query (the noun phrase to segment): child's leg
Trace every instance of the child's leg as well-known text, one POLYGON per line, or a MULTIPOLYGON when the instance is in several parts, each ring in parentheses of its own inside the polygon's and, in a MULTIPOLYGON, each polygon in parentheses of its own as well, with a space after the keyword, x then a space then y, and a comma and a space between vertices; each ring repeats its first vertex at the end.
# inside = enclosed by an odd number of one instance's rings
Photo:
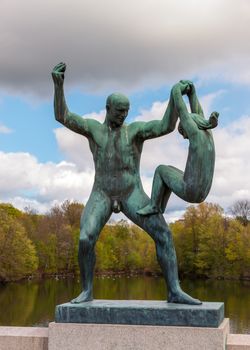
POLYGON ((154 175, 152 190, 150 203, 146 206, 138 211, 136 212, 141 215, 146 215, 155 214, 160 212, 162 213, 164 212, 170 196, 172 191, 182 198, 185 197, 184 188, 185 190, 185 185, 183 179, 183 172, 178 169, 171 166, 160 165, 157 168, 154 175))

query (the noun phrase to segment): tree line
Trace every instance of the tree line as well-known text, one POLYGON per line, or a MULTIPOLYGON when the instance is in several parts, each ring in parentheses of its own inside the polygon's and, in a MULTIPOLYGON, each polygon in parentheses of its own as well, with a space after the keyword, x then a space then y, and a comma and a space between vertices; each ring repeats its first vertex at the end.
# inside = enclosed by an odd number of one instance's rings
MULTIPOLYGON (((55 206, 47 214, 39 214, 29 209, 23 212, 8 204, 0 203, 0 282, 4 282, 37 276, 68 274, 79 274, 77 255, 78 251, 79 225, 81 213, 84 207, 81 203, 66 201, 60 206, 55 206)), ((246 201, 245 205, 239 206, 238 201, 231 209, 232 216, 226 216, 219 205, 208 203, 202 203, 196 206, 189 206, 182 219, 170 224, 170 228, 173 234, 177 255, 180 275, 196 278, 222 278, 245 279, 250 278, 250 212, 246 208, 250 209, 250 202, 246 201)), ((160 274, 161 272, 155 256, 155 248, 153 240, 138 227, 123 220, 114 224, 107 224, 102 231, 96 247, 97 260, 96 265, 96 271, 101 274, 110 273, 139 273, 160 274)))

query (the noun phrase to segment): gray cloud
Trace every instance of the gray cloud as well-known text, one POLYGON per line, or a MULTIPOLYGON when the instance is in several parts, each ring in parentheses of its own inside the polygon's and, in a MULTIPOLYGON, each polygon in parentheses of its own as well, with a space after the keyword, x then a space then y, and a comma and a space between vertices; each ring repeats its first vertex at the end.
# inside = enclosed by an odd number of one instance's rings
POLYGON ((213 0, 202 2, 198 0, 189 1, 151 0, 126 1, 108 0, 104 1, 92 0, 55 0, 51 1, 47 0, 2 0, 0 7, 1 13, 0 32, 1 54, 0 89, 17 94, 34 94, 40 96, 47 96, 52 94, 52 84, 50 78, 50 71, 55 64, 62 60, 68 63, 67 83, 69 87, 76 86, 93 91, 116 90, 129 90, 157 84, 169 83, 181 77, 203 76, 210 77, 212 73, 226 79, 250 83, 250 70, 246 58, 250 52, 250 46, 245 44, 248 40, 248 31, 250 16, 250 3, 246 0, 213 0))

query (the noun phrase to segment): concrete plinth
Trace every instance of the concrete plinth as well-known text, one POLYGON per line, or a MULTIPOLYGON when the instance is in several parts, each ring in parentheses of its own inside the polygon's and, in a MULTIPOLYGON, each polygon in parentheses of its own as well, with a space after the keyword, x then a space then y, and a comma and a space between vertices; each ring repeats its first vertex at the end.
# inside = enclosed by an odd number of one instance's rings
POLYGON ((56 306, 55 321, 59 323, 77 323, 118 324, 166 326, 179 326, 202 327, 218 327, 224 319, 224 303, 205 302, 201 305, 188 305, 169 303, 165 301, 151 301, 129 300, 92 300, 94 301, 77 304, 68 303, 56 306))
POLYGON ((48 328, 30 327, 0 327, 0 350, 48 350, 48 328))
POLYGON ((226 337, 229 332, 229 320, 225 319, 218 328, 159 326, 118 325, 90 324, 56 323, 50 323, 49 328, 49 350, 94 350, 150 350, 154 349, 175 350, 225 350, 226 337))

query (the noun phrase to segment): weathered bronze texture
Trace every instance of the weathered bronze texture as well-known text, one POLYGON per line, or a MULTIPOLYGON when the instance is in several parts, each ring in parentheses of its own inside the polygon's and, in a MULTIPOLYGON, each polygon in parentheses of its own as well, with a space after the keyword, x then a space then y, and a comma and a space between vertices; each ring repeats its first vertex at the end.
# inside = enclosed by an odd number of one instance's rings
MULTIPOLYGON (((190 136, 189 131, 197 125, 199 130, 203 130, 203 123, 207 129, 209 123, 199 115, 201 110, 192 82, 182 81, 173 87, 167 108, 162 120, 155 120, 148 122, 134 122, 128 125, 124 123, 129 111, 129 99, 123 95, 116 93, 109 96, 106 102, 106 117, 103 125, 96 120, 83 118, 69 111, 65 99, 63 86, 66 67, 65 63, 59 63, 52 71, 55 89, 54 101, 55 119, 65 126, 75 132, 87 137, 94 161, 95 167, 95 179, 91 194, 82 215, 79 245, 79 263, 82 282, 82 292, 70 303, 81 303, 93 300, 93 280, 95 261, 95 245, 101 230, 113 212, 117 213, 121 211, 133 222, 139 226, 149 234, 155 242, 157 258, 168 287, 168 302, 198 305, 202 303, 198 300, 193 298, 182 291, 179 282, 176 255, 171 232, 168 227, 160 210, 153 214, 149 213, 138 214, 139 210, 150 204, 150 199, 145 193, 142 186, 139 170, 140 166, 140 159, 144 141, 168 134, 174 130, 179 115, 183 134, 190 136), (191 122, 187 121, 188 116, 182 100, 182 94, 188 94, 193 111, 198 114, 190 117, 191 122)), ((168 174, 163 176, 162 188, 166 195, 157 199, 162 209, 165 205, 172 190, 187 201, 192 197, 176 189, 178 183, 182 181, 176 172, 173 177, 174 181, 176 177, 176 185, 170 186, 163 178, 168 178, 168 174)), ((213 170, 213 165, 209 172, 206 188, 210 188, 211 182, 210 176, 213 170)), ((202 136, 197 136, 196 144, 200 142, 206 143, 202 136)), ((212 146, 212 138, 208 136, 209 140, 212 146)), ((188 173, 192 178, 192 169, 188 173)), ((186 170, 184 176, 186 182, 186 170)), ((206 165, 203 171, 207 170, 206 165)), ((199 194, 198 199, 203 195, 199 194)), ((211 123, 215 121, 213 117, 211 123)))
POLYGON ((195 88, 192 82, 188 81, 181 81, 172 88, 171 95, 171 99, 173 102, 180 119, 178 130, 185 138, 189 139, 189 149, 186 167, 184 172, 172 166, 161 165, 157 167, 154 176, 151 198, 150 204, 136 212, 142 215, 150 215, 160 212, 164 213, 167 203, 172 192, 173 192, 179 197, 190 203, 199 203, 205 200, 211 187, 214 172, 215 154, 212 132, 209 130, 217 126, 219 113, 213 112, 208 120, 205 119, 203 111, 196 94, 195 88), (189 113, 182 96, 185 93, 187 93, 191 109, 191 113, 189 113))

